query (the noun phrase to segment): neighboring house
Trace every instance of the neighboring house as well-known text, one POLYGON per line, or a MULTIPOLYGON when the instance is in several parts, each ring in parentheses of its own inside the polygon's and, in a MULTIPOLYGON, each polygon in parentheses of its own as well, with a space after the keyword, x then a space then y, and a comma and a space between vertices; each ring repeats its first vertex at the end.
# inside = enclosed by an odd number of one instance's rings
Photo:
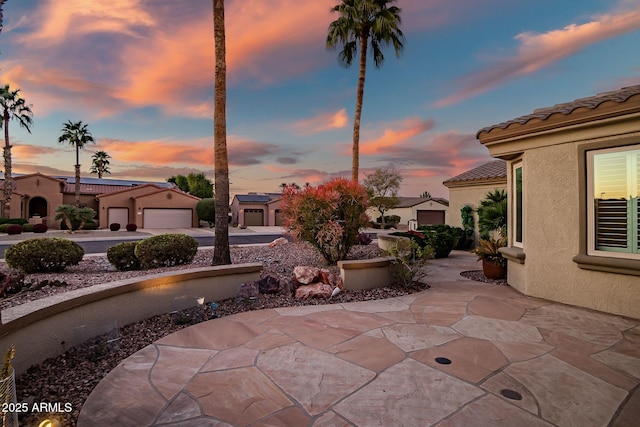
POLYGON ((506 161, 500 159, 488 162, 470 170, 446 180, 442 183, 449 189, 449 214, 447 220, 447 224, 454 227, 462 227, 462 222, 461 209, 466 205, 470 205, 474 210, 474 242, 479 242, 479 219, 477 211, 481 201, 485 198, 487 194, 496 190, 506 190, 507 182, 506 161))
MULTIPOLYGON (((410 220, 416 220, 418 225, 429 225, 444 224, 449 206, 447 199, 437 198, 403 197, 398 197, 400 203, 395 207, 385 212, 385 216, 396 215, 400 217, 399 224, 408 225, 410 220)), ((374 207, 370 207, 366 212, 371 221, 375 222, 380 216, 379 211, 374 207)))
MULTIPOLYGON (((182 192, 175 188, 174 184, 165 182, 149 183, 141 181, 89 178, 80 178, 80 204, 93 209, 98 213, 99 227, 106 229, 109 225, 109 208, 123 208, 132 209, 126 220, 121 211, 117 221, 124 227, 128 222, 136 223, 139 227, 154 228, 186 227, 186 209, 190 211, 191 221, 189 227, 198 225, 195 206, 200 199, 182 192), (105 203, 100 201, 103 195, 118 193, 129 199, 134 196, 140 196, 140 192, 134 190, 142 187, 147 188, 143 194, 154 197, 134 202, 119 202, 121 206, 116 206, 112 203, 106 204, 115 199, 104 199, 105 203), (133 215, 133 207, 140 208, 141 216, 133 215), (171 197, 168 197, 169 193, 155 194, 165 190, 171 192, 171 197), (147 209, 146 217, 143 209, 147 209), (157 220, 161 215, 163 220, 157 220), (182 209, 181 213, 175 209, 182 209), (150 209, 156 209, 153 213, 150 209), (177 217, 181 218, 176 222, 177 217)), ((55 221, 56 209, 62 204, 75 204, 75 177, 50 176, 39 173, 14 176, 15 188, 11 201, 10 217, 27 219, 33 222, 44 222, 49 228, 56 229, 60 228, 60 221, 55 221)), ((4 183, 0 179, 0 187, 4 183)))
POLYGON ((283 219, 280 207, 282 193, 259 193, 251 192, 247 194, 235 195, 231 204, 231 224, 241 226, 279 226, 283 225, 283 219))
POLYGON ((507 160, 509 204, 509 246, 502 252, 508 259, 508 283, 523 294, 640 319, 640 85, 537 110, 531 114, 479 130, 477 137, 493 156, 507 160))
POLYGON ((119 223, 123 228, 126 224, 134 223, 140 228, 190 228, 198 226, 198 219, 195 206, 201 199, 174 188, 162 188, 154 184, 144 184, 97 196, 100 211, 99 228, 107 228, 113 223, 119 223))

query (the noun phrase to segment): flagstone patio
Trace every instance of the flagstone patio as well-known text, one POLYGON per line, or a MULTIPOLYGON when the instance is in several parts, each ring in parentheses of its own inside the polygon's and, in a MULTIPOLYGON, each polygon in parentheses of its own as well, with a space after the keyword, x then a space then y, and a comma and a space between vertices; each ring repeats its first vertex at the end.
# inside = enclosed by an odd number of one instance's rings
POLYGON ((509 287, 485 284, 461 278, 460 271, 479 268, 474 256, 455 251, 450 258, 432 262, 427 280, 433 287, 420 293, 382 301, 263 310, 239 314, 194 325, 164 338, 129 357, 103 379, 88 398, 79 417, 78 426, 429 426, 637 426, 640 414, 640 321, 522 296, 509 287))

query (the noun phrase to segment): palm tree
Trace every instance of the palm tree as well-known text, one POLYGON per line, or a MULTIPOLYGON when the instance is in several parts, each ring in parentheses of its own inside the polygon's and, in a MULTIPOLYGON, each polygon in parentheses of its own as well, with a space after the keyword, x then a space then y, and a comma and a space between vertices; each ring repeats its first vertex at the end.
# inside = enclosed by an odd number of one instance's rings
POLYGON ((33 122, 31 108, 26 103, 24 99, 19 96, 20 89, 12 90, 7 83, 0 91, 0 108, 2 109, 3 119, 0 125, 4 127, 4 132, 5 144, 3 152, 4 158, 4 186, 3 191, 4 201, 1 214, 3 218, 10 216, 10 205, 13 188, 12 171, 11 146, 9 138, 9 123, 11 119, 17 120, 20 125, 30 133, 33 122))
POLYGON ((229 186, 228 163, 226 136, 226 51, 224 9, 224 0, 213 0, 213 12, 215 55, 214 92, 214 176, 215 190, 215 244, 212 265, 224 265, 231 264, 228 225, 229 199, 229 186))
POLYGON ((104 151, 97 151, 92 157, 92 166, 90 170, 91 174, 97 173, 99 178, 101 179, 105 173, 110 174, 110 171, 108 165, 110 164, 109 159, 112 157, 104 151))
POLYGON ((484 239, 490 238, 490 232, 495 231, 501 236, 506 236, 507 232, 507 195, 504 190, 496 190, 486 194, 485 199, 481 201, 480 207, 478 208, 480 236, 484 239))
POLYGON ((340 13, 340 17, 329 25, 326 43, 327 48, 334 49, 339 45, 343 47, 338 56, 340 62, 347 67, 351 65, 359 48, 360 53, 359 62, 359 74, 354 122, 352 156, 352 180, 357 181, 359 170, 359 138, 367 58, 367 50, 370 44, 376 68, 380 68, 385 59, 381 48, 392 44, 398 57, 403 49, 404 36, 399 27, 401 20, 400 16, 401 8, 387 5, 397 0, 343 0, 341 4, 334 6, 330 11, 340 13))
POLYGON ((84 124, 80 121, 74 123, 69 120, 64 125, 62 129, 62 134, 57 141, 62 144, 67 143, 75 147, 76 151, 75 178, 75 202, 77 207, 80 207, 80 175, 79 152, 86 144, 95 142, 91 133, 88 129, 88 125, 84 124))

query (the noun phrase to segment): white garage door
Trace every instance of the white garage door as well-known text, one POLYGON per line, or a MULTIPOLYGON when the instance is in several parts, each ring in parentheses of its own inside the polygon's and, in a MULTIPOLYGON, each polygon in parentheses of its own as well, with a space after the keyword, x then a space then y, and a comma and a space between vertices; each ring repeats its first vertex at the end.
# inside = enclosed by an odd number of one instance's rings
POLYGON ((108 225, 115 223, 119 223, 122 229, 127 225, 129 221, 128 216, 128 208, 108 208, 108 225))
POLYGON ((192 211, 189 209, 144 209, 143 214, 143 228, 192 228, 192 211))

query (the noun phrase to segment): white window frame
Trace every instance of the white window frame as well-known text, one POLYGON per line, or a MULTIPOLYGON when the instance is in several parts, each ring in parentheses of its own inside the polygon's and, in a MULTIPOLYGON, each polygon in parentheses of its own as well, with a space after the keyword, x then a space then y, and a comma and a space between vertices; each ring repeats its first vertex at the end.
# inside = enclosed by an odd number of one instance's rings
POLYGON ((509 221, 511 230, 511 238, 512 236, 511 246, 523 249, 524 235, 524 171, 522 158, 521 159, 512 163, 511 172, 511 192, 512 196, 510 214, 511 220, 509 221), (522 196, 522 200, 520 208, 520 218, 522 230, 521 241, 516 240, 517 222, 518 217, 516 183, 517 185, 516 175, 518 168, 522 171, 521 175, 523 184, 521 191, 522 196))
MULTIPOLYGON (((629 259, 640 260, 640 253, 620 252, 600 250, 596 249, 595 226, 594 187, 595 189, 594 176, 594 158, 596 155, 616 152, 635 151, 640 149, 640 145, 630 145, 610 148, 590 150, 586 152, 587 188, 586 201, 587 199, 587 255, 614 258, 629 259)), ((631 167, 629 172, 632 176, 629 179, 630 182, 638 182, 638 177, 640 164, 637 164, 635 169, 631 167)), ((636 189, 635 193, 637 198, 640 189, 636 189)))

